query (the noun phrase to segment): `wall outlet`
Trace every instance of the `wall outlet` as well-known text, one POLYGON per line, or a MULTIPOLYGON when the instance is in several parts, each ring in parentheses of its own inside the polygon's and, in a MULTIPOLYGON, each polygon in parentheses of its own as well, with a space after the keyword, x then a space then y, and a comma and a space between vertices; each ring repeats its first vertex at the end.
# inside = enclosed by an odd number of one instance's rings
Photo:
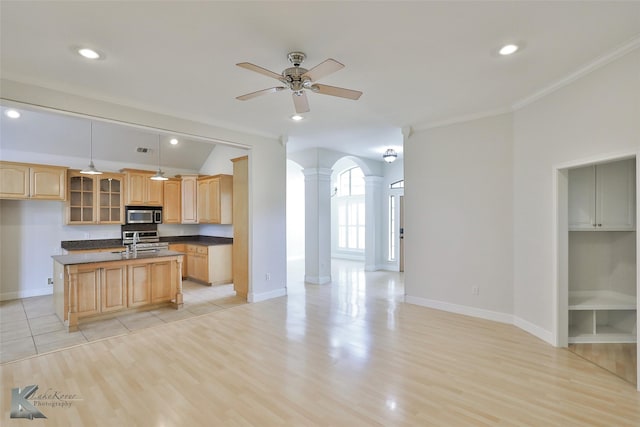
POLYGON ((266 273, 265 275, 265 279, 266 281, 270 281, 271 278, 270 273, 266 273))
POLYGON ((48 278, 48 285, 53 285, 53 278, 48 278))
POLYGON ((478 296, 479 294, 479 287, 475 286, 473 287, 472 288, 472 294, 478 296))

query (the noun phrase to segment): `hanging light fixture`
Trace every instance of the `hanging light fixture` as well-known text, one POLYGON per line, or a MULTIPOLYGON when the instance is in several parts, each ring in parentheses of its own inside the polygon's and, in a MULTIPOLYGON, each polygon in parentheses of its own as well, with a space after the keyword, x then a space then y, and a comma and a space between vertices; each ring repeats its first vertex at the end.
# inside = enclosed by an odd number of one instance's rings
POLYGON ((99 175, 103 173, 103 172, 97 170, 94 165, 92 157, 92 131, 93 123, 94 122, 90 121, 90 162, 88 168, 81 170, 81 174, 95 175, 99 175))
POLYGON ((155 175, 150 178, 152 180, 163 181, 168 180, 168 178, 164 176, 164 172, 161 169, 160 164, 161 166, 160 153, 160 135, 158 135, 158 169, 155 175))
POLYGON ((397 156, 397 154, 395 150, 390 148, 386 150, 382 157, 383 157, 384 161, 388 163, 391 163, 396 160, 397 156))

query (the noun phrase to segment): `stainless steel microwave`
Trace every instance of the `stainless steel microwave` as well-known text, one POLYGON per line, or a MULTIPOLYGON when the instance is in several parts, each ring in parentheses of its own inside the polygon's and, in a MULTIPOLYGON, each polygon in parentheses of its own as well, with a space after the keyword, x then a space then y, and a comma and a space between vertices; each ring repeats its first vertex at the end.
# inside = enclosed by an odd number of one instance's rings
POLYGON ((129 206, 126 206, 126 224, 157 224, 162 223, 162 207, 129 206))

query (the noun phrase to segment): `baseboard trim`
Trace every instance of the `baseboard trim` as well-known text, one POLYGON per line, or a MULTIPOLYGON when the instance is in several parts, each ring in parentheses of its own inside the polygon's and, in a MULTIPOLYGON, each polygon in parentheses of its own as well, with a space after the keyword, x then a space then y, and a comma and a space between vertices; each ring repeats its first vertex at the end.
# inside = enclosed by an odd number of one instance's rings
POLYGON ((266 292, 258 293, 249 293, 247 300, 251 303, 255 303, 287 295, 286 288, 281 288, 275 290, 266 292))
POLYGON ((426 307, 440 310, 494 321, 502 323, 511 324, 536 337, 554 346, 554 339, 552 333, 536 325, 521 318, 509 314, 444 302, 430 299, 405 295, 405 302, 426 307))
POLYGON ((513 324, 513 316, 509 314, 483 309, 455 304, 424 298, 405 295, 405 302, 426 307, 454 313, 490 320, 503 323, 513 324))
POLYGON ((53 291, 52 287, 41 287, 43 288, 38 288, 16 291, 0 293, 0 301, 6 301, 16 299, 26 298, 30 297, 46 295, 52 295, 53 291))
POLYGON ((513 325, 521 329, 554 346, 556 346, 554 338, 552 332, 544 329, 530 322, 518 317, 514 316, 514 320, 513 325))
POLYGON ((318 285, 326 284, 331 282, 331 276, 313 276, 305 275, 305 282, 313 284, 320 284, 318 285))

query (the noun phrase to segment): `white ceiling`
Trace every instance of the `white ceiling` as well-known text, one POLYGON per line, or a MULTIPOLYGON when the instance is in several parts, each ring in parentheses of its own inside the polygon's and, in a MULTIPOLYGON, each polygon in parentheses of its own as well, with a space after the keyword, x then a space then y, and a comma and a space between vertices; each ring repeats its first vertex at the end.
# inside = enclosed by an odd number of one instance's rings
POLYGON ((401 127, 427 125, 490 112, 506 110, 640 36, 640 2, 480 1, 403 1, 343 2, 323 1, 193 2, 177 1, 155 2, 32 2, 3 0, 0 4, 0 70, 2 77, 238 130, 287 139, 289 152, 319 146, 377 159, 388 146, 402 147, 401 127), (241 102, 235 96, 278 85, 277 80, 235 66, 239 62, 250 62, 279 73, 289 65, 286 53, 297 50, 307 53, 306 69, 332 57, 347 66, 319 82, 364 91, 360 100, 356 101, 309 93, 310 111, 303 122, 295 123, 288 118, 294 112, 290 93, 284 91, 241 102), (89 46, 107 55, 104 60, 90 62, 74 53, 74 46, 89 46), (524 48, 511 57, 500 57, 495 51, 506 42, 518 42, 524 48))

